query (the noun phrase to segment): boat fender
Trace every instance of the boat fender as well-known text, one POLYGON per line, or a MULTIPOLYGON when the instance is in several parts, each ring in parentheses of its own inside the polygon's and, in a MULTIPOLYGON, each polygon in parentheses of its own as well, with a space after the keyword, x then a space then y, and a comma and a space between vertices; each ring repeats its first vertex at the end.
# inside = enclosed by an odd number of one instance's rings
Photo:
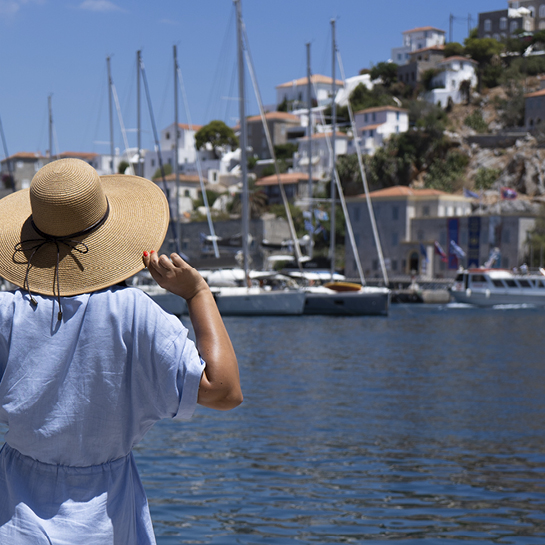
POLYGON ((471 292, 472 293, 470 288, 466 289, 466 296, 469 297, 471 296, 471 292))
POLYGON ((485 291, 485 297, 488 298, 490 297, 490 291, 491 290, 487 289, 485 291))

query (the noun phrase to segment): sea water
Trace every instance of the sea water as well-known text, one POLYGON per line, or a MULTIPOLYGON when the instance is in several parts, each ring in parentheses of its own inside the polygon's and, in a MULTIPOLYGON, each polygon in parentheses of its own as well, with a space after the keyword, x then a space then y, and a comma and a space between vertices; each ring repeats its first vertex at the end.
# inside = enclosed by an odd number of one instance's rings
POLYGON ((225 413, 199 407, 189 423, 160 422, 137 448, 136 457, 149 498, 158 544, 290 544, 383 542, 410 544, 545 544, 545 311, 518 307, 485 310, 459 306, 393 305, 389 317, 352 317, 228 318, 224 319, 237 353, 245 401, 240 407, 225 413))

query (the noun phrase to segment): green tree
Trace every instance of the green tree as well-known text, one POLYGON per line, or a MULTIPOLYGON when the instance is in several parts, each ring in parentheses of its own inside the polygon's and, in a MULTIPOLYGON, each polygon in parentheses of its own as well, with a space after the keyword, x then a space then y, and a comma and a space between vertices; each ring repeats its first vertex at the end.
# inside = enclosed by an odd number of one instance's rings
POLYGON ((505 85, 506 91, 506 98, 499 101, 498 104, 498 108, 500 111, 500 119, 505 127, 520 127, 524 125, 525 100, 523 83, 518 80, 511 80, 505 85))
POLYGON ((356 195, 364 192, 359 164, 357 154, 351 154, 347 155, 338 155, 336 163, 336 167, 343 190, 346 196, 356 195))
POLYGON ((226 146, 230 146, 233 150, 237 148, 239 144, 238 139, 233 130, 222 121, 218 120, 214 120, 201 128, 195 135, 195 141, 197 149, 204 149, 208 143, 211 145, 216 158, 220 157, 219 151, 226 146))
MULTIPOLYGON (((255 186, 255 181, 250 181, 248 189, 248 200, 250 216, 252 218, 257 218, 261 217, 267 208, 268 197, 263 190, 255 186)), ((230 205, 230 212, 233 214, 242 214, 242 203, 241 194, 239 193, 235 195, 235 196, 230 205)))
POLYGON ((464 46, 457 42, 450 42, 444 45, 444 54, 446 58, 453 56, 463 56, 465 53, 464 46))
POLYGON ((381 79, 384 86, 387 88, 397 81, 397 75, 398 65, 392 62, 380 62, 375 66, 371 68, 370 74, 372 80, 381 79))
MULTIPOLYGON (((465 53, 478 63, 478 69, 479 91, 481 90, 483 82, 483 75, 487 67, 494 66, 493 59, 497 60, 500 54, 504 49, 504 45, 492 38, 477 38, 473 32, 464 42, 465 53)), ((490 85, 491 81, 489 78, 488 82, 490 85)))
POLYGON ((464 154, 456 150, 449 150, 444 158, 436 157, 431 164, 425 177, 425 184, 427 188, 437 189, 448 192, 452 192, 456 190, 461 183, 467 166, 469 162, 469 158, 464 154))
POLYGON ((297 151, 298 147, 297 145, 291 142, 287 142, 289 143, 274 145, 274 149, 277 160, 292 161, 294 153, 297 151))
POLYGON ((126 161, 121 161, 118 166, 118 170, 117 168, 118 174, 124 174, 127 169, 131 165, 126 161))
POLYGON ((421 82, 423 86, 426 91, 430 91, 434 88, 433 83, 433 79, 442 71, 435 68, 431 68, 424 71, 421 76, 421 82))

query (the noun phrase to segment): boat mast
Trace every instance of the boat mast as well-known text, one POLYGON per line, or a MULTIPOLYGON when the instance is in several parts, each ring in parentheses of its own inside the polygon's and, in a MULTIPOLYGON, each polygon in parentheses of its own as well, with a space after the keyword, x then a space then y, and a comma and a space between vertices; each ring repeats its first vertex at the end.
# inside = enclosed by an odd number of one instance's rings
POLYGON ((331 122, 332 132, 331 143, 332 147, 331 160, 331 210, 330 214, 331 218, 330 229, 330 266, 331 280, 332 282, 335 270, 335 207, 336 196, 335 173, 336 151, 335 146, 336 116, 335 87, 336 57, 335 26, 335 20, 331 19, 332 31, 332 89, 331 122))
POLYGON ((15 192, 15 181, 13 176, 12 161, 8 154, 7 144, 4 133, 3 126, 1 119, 0 120, 0 133, 2 140, 3 147, 4 153, 6 159, 8 174, 10 181, 11 187, 13 192, 15 192))
MULTIPOLYGON (((309 220, 313 225, 313 207, 312 203, 313 193, 312 162, 312 137, 313 133, 312 116, 312 104, 311 81, 310 43, 306 43, 307 55, 307 90, 308 112, 308 129, 307 133, 308 139, 308 186, 309 208, 310 216, 309 220)), ((308 256, 311 260, 313 256, 313 249, 314 243, 313 232, 309 232, 310 239, 308 251, 308 256)))
POLYGON ((48 104, 49 126, 49 159, 51 160, 53 157, 53 137, 52 133, 53 129, 52 104, 52 95, 51 93, 48 97, 48 104))
POLYGON ((141 74, 141 52, 139 49, 137 52, 137 161, 136 176, 142 176, 141 161, 141 90, 140 86, 141 74))
POLYGON ((247 160, 246 156, 247 146, 247 138, 245 108, 244 71, 244 63, 242 37, 242 22, 241 5, 240 0, 234 0, 237 16, 237 46, 238 68, 239 100, 240 134, 240 161, 242 177, 242 246, 244 261, 244 270, 247 286, 249 282, 248 236, 249 234, 249 202, 247 172, 247 160))
POLYGON ((108 84, 109 113, 110 137, 110 151, 111 157, 110 166, 111 174, 115 174, 114 163, 114 141, 113 122, 112 99, 112 83, 110 61, 110 57, 107 57, 108 84))
POLYGON ((176 45, 173 45, 174 75, 174 118, 175 142, 174 159, 175 187, 176 209, 176 216, 177 220, 176 227, 177 237, 180 242, 181 240, 181 229, 179 205, 180 189, 179 164, 179 131, 178 108, 178 73, 177 50, 176 45))

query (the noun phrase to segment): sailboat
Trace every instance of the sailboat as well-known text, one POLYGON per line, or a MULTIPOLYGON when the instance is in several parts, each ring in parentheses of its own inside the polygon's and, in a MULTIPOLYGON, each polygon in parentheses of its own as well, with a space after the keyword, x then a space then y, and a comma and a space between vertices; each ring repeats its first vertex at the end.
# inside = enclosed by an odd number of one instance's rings
MULTIPOLYGON (((341 185, 338 183, 339 193, 347 225, 350 241, 354 249, 360 275, 361 284, 339 282, 335 280, 335 221, 336 187, 338 176, 335 164, 336 98, 336 58, 335 21, 332 19, 332 117, 331 156, 331 185, 330 270, 330 282, 320 285, 309 285, 304 288, 306 295, 304 314, 337 315, 388 315, 391 293, 387 287, 371 287, 365 285, 349 217, 347 212, 341 185)), ((309 185, 312 178, 312 169, 309 151, 309 185)), ((311 122, 311 95, 309 90, 309 127, 311 122)), ((310 65, 308 69, 309 86, 310 88, 310 65)), ((311 134, 309 134, 309 147, 310 143, 311 134)))
POLYGON ((241 155, 240 162, 242 178, 242 243, 244 282, 244 286, 212 288, 220 314, 225 315, 244 315, 248 316, 265 315, 299 315, 303 313, 306 297, 304 292, 298 289, 272 290, 267 290, 259 286, 252 286, 249 269, 249 250, 248 246, 249 230, 249 204, 247 162, 247 133, 245 109, 244 65, 243 50, 243 35, 241 5, 241 0, 233 0, 236 8, 238 68, 240 133, 240 141, 241 155))

